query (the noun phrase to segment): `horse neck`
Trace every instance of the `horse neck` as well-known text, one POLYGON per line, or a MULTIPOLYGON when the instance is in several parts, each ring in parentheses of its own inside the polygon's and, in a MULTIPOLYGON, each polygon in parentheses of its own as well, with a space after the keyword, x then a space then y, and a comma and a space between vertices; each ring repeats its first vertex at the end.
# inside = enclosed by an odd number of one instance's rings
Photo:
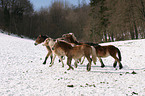
POLYGON ((71 43, 75 43, 76 45, 80 43, 76 40, 75 40, 71 37, 72 38, 68 38, 68 42, 71 43))
POLYGON ((68 51, 68 50, 73 48, 71 44, 68 43, 63 41, 59 41, 58 44, 58 46, 62 48, 64 51, 68 51))
POLYGON ((97 49, 102 47, 102 46, 98 44, 98 45, 93 46, 97 49))
POLYGON ((42 36, 42 37, 44 40, 44 41, 49 37, 47 36, 42 36))
POLYGON ((52 47, 54 46, 55 42, 54 38, 53 40, 52 38, 49 42, 49 46, 52 47))

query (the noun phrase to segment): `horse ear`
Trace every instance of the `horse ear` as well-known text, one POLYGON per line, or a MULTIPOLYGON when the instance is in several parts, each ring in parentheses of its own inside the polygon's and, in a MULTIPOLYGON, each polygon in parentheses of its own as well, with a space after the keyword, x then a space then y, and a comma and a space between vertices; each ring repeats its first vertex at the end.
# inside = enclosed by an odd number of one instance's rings
POLYGON ((71 35, 75 35, 73 33, 69 33, 71 35))
POLYGON ((45 36, 41 34, 40 37, 41 37, 45 36))
POLYGON ((56 39, 56 43, 59 43, 61 41, 57 40, 56 39))
POLYGON ((50 36, 46 35, 47 38, 50 36))

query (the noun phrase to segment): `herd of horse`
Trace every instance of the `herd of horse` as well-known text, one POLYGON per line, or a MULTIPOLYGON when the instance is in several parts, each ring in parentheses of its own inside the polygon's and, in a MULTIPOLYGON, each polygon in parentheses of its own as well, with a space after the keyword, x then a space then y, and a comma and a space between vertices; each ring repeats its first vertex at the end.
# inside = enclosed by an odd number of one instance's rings
POLYGON ((71 62, 73 58, 75 60, 74 65, 74 66, 76 69, 80 61, 82 65, 85 59, 85 57, 88 61, 87 67, 87 71, 89 71, 91 70, 91 66, 92 60, 95 65, 96 65, 97 58, 99 59, 102 68, 105 67, 105 66, 101 58, 105 57, 112 56, 115 60, 113 64, 114 69, 117 65, 118 62, 119 66, 119 69, 122 69, 123 67, 121 63, 121 54, 120 50, 116 47, 112 45, 110 45, 102 46, 97 43, 91 43, 79 42, 76 38, 73 33, 66 33, 68 34, 63 34, 61 38, 53 39, 47 36, 41 35, 38 36, 34 44, 37 45, 43 43, 43 45, 47 47, 48 52, 43 63, 44 64, 46 64, 46 62, 49 56, 50 56, 51 60, 50 64, 50 68, 54 63, 54 61, 57 55, 59 59, 62 63, 62 67, 64 67, 64 63, 63 60, 66 55, 67 59, 67 65, 69 66, 68 70, 72 69, 73 70, 75 69, 71 66, 71 62), (81 61, 82 56, 83 57, 84 57, 82 61, 82 62, 81 61))

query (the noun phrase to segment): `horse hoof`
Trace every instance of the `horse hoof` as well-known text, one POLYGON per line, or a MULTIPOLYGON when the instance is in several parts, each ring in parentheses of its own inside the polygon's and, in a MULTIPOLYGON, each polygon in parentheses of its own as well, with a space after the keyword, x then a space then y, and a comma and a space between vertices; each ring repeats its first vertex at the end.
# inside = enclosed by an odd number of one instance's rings
POLYGON ((76 68, 77 68, 77 65, 73 66, 76 68))
POLYGON ((87 71, 90 71, 91 69, 92 68, 87 68, 87 71))
POLYGON ((123 66, 119 67, 120 71, 123 67, 121 67, 123 66))
POLYGON ((90 71, 91 69, 88 64, 87 66, 87 71, 90 71))
POLYGON ((52 65, 49 65, 49 67, 52 67, 52 65))
POLYGON ((46 63, 47 62, 43 62, 44 66, 46 63))
POLYGON ((113 63, 113 67, 116 68, 117 64, 116 62, 114 65, 113 63))
POLYGON ((69 70, 70 70, 70 68, 66 69, 69 70))
POLYGON ((116 66, 112 66, 115 68, 116 68, 116 66))
POLYGON ((69 68, 66 70, 70 70, 70 69, 74 70, 74 68, 69 68))
POLYGON ((101 68, 104 68, 105 66, 106 65, 102 65, 101 68))

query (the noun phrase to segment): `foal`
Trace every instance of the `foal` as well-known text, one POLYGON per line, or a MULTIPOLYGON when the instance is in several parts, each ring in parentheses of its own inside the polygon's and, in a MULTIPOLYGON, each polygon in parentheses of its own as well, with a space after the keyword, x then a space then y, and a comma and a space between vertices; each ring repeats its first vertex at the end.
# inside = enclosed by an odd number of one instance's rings
POLYGON ((53 51, 54 49, 54 52, 62 53, 67 56, 67 65, 69 66, 68 70, 73 69, 71 70, 75 69, 71 66, 71 62, 73 58, 75 61, 75 66, 77 66, 77 62, 81 57, 85 56, 87 59, 89 63, 87 66, 87 70, 90 71, 91 69, 91 60, 90 56, 92 55, 92 59, 95 63, 96 61, 96 55, 95 51, 96 52, 95 48, 90 46, 86 44, 73 46, 69 43, 65 41, 63 41, 57 40, 52 48, 53 51))
MULTIPOLYGON (((48 36, 39 35, 36 40, 34 44, 35 46, 39 44, 40 44, 46 40, 47 37, 48 39, 48 36)), ((50 56, 51 60, 50 65, 52 63, 52 59, 53 55, 52 57, 52 52, 49 46, 46 46, 46 47, 48 51, 48 52, 43 63, 44 64, 46 64, 46 62, 49 56, 50 56)))

